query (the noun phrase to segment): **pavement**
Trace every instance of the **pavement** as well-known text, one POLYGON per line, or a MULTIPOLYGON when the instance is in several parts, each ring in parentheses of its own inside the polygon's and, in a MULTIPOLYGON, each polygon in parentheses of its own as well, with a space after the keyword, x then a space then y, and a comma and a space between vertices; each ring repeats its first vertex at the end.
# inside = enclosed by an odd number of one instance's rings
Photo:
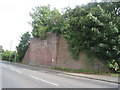
POLYGON ((0 67, 2 67, 2 71, 0 71, 1 74, 2 72, 2 88, 35 88, 115 88, 119 87, 118 81, 118 77, 111 77, 100 75, 87 74, 75 73, 71 73, 57 70, 49 69, 51 68, 46 68, 35 66, 27 65, 19 63, 14 63, 6 62, 2 61, 2 65, 1 63, 0 67))
POLYGON ((75 76, 80 77, 91 79, 103 81, 114 83, 116 83, 120 84, 120 77, 114 77, 110 76, 98 75, 91 75, 93 74, 89 75, 91 74, 88 75, 88 74, 74 73, 68 73, 64 72, 64 74, 75 76))

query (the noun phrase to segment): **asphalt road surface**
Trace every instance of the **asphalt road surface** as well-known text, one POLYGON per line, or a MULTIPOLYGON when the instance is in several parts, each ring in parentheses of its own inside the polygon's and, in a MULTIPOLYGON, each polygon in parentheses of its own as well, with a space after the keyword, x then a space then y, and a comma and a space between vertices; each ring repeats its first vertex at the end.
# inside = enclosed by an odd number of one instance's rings
POLYGON ((113 83, 102 81, 95 80, 83 78, 82 77, 78 77, 66 75, 59 73, 52 72, 48 70, 41 68, 39 70, 34 68, 33 66, 29 66, 20 64, 15 64, 4 61, 0 61, 0 88, 118 88, 118 84, 114 83, 113 83))

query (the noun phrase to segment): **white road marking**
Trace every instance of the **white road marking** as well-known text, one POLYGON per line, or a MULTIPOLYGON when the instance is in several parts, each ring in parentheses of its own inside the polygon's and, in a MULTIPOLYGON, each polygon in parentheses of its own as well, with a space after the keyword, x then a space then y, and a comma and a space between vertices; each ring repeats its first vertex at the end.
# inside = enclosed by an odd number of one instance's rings
POLYGON ((7 68, 7 66, 1 64, 2 67, 7 68))
POLYGON ((41 81, 52 84, 56 86, 60 86, 58 84, 54 83, 41 79, 40 78, 41 81))
POLYGON ((41 79, 40 79, 36 77, 31 75, 32 78, 45 82, 56 86, 60 86, 58 84, 51 82, 41 79))
POLYGON ((16 70, 12 68, 10 68, 10 69, 19 73, 23 73, 20 71, 16 70))
POLYGON ((36 79, 38 80, 40 79, 36 77, 31 75, 31 77, 36 79))

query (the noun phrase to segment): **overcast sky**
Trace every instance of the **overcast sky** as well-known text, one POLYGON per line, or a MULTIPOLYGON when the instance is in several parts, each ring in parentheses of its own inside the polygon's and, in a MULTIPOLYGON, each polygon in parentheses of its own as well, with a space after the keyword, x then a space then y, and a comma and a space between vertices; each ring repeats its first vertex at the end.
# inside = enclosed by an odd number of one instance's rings
POLYGON ((12 41, 11 50, 15 50, 16 46, 17 45, 18 45, 20 38, 21 35, 27 31, 28 31, 32 32, 30 31, 32 30, 30 25, 27 23, 30 21, 31 17, 29 16, 29 12, 31 12, 33 7, 40 5, 46 5, 50 4, 51 7, 55 7, 60 10, 62 10, 60 9, 68 6, 73 7, 76 5, 79 5, 84 4, 91 1, 92 0, 0 0, 0 45, 2 45, 4 49, 6 49, 10 50, 10 44, 12 41))

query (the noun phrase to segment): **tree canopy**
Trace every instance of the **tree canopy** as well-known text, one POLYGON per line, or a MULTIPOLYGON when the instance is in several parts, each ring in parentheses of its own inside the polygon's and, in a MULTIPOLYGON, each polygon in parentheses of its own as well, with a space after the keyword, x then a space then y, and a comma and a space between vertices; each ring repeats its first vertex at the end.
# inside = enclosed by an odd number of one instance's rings
MULTIPOLYGON (((120 3, 90 3, 84 6, 77 6, 73 9, 67 9, 64 15, 64 20, 65 26, 63 30, 64 35, 68 42, 70 47, 70 50, 72 53, 73 58, 77 59, 79 54, 81 50, 84 51, 90 52, 91 53, 97 57, 102 60, 109 65, 112 65, 107 63, 112 63, 113 61, 120 65, 120 28, 120 24, 119 22, 120 18, 118 14, 116 14, 116 12, 115 8, 119 8, 118 6, 120 3)), ((118 68, 120 67, 116 67, 116 71, 118 68)))
POLYGON ((30 13, 31 18, 32 16, 32 20, 31 24, 33 28, 32 33, 33 36, 38 38, 45 39, 46 35, 47 32, 60 33, 59 30, 60 32, 60 25, 61 19, 60 20, 61 16, 61 15, 57 9, 55 8, 52 10, 50 10, 50 6, 49 5, 47 6, 38 6, 33 9, 33 13, 30 13))

